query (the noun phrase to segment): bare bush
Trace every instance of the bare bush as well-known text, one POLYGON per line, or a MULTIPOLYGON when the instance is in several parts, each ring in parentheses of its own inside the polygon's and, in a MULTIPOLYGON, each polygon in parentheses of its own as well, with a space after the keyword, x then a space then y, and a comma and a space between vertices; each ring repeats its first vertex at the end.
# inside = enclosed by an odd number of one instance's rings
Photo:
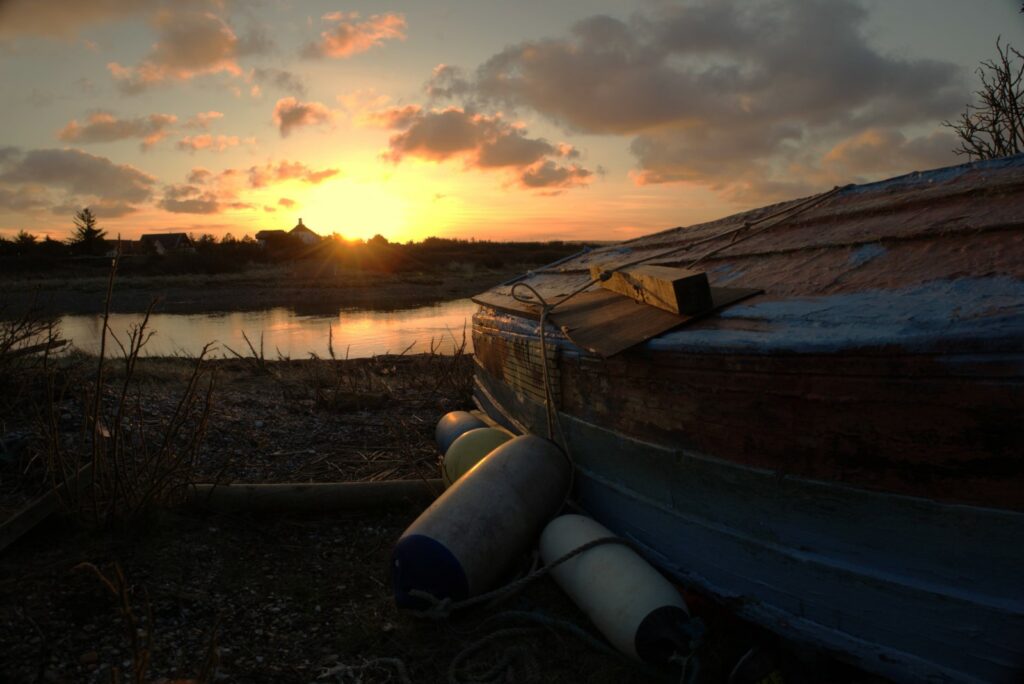
POLYGON ((983 85, 976 93, 978 104, 969 104, 956 122, 944 121, 943 125, 953 130, 959 138, 959 146, 953 150, 957 155, 967 155, 969 159, 989 159, 1013 155, 1024 151, 1024 55, 1009 44, 1002 45, 1001 39, 996 39, 998 58, 983 61, 976 71, 983 85))
POLYGON ((93 381, 82 390, 84 417, 79 436, 70 440, 61 431, 57 414, 59 401, 68 388, 52 388, 43 411, 42 429, 49 473, 54 485, 62 485, 69 494, 68 506, 71 510, 91 517, 96 524, 129 523, 154 506, 178 503, 186 496, 206 432, 211 406, 213 380, 204 376, 204 361, 210 345, 205 346, 194 362, 184 390, 169 416, 158 418, 149 415, 135 376, 137 363, 152 334, 148 327, 152 304, 140 321, 129 330, 123 340, 109 328, 109 308, 117 262, 115 258, 109 280, 103 318, 103 331, 93 381), (119 348, 122 371, 117 384, 108 383, 107 338, 119 348), (65 485, 78 479, 86 467, 91 484, 87 487, 69 487, 65 485))

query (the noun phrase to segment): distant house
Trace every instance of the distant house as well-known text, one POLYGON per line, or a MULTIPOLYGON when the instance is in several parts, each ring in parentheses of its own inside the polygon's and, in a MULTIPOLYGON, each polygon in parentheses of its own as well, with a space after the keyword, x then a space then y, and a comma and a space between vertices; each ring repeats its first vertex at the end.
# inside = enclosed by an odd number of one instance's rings
POLYGON ((162 233, 160 234, 143 234, 140 239, 140 247, 144 253, 153 253, 161 255, 173 252, 188 251, 193 251, 194 247, 192 242, 186 233, 162 233))
POLYGON ((107 250, 104 255, 111 258, 117 255, 123 256, 132 256, 144 253, 141 240, 134 240, 117 238, 117 239, 107 241, 107 250))
POLYGON ((307 245, 312 245, 317 243, 321 240, 320 236, 304 225, 301 218, 299 218, 297 225, 289 231, 289 235, 293 236, 297 238, 307 245))
POLYGON ((288 233, 283 230, 261 230, 255 234, 255 239, 260 247, 265 248, 267 247, 268 243, 275 243, 281 241, 288 233))

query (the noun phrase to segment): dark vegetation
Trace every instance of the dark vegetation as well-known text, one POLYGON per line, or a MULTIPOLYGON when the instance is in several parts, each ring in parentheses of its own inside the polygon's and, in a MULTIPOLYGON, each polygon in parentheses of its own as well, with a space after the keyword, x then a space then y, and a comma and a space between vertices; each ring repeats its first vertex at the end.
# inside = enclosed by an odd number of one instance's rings
MULTIPOLYGON (((336 235, 322 239, 318 244, 308 245, 288 234, 273 236, 262 244, 247 235, 239 240, 228 234, 219 240, 208 234, 192 236, 189 246, 161 254, 132 242, 103 239, 105 232, 96 228, 95 217, 89 212, 88 222, 79 227, 67 243, 48 238, 42 239, 23 231, 13 239, 0 238, 0 272, 30 276, 98 275, 106 272, 114 251, 121 250, 120 272, 126 275, 215 274, 240 272, 262 265, 301 264, 310 272, 341 270, 374 273, 434 272, 459 264, 490 269, 502 269, 520 265, 548 263, 580 250, 581 244, 558 241, 542 242, 498 242, 430 237, 420 242, 393 243, 379 235, 367 240, 348 240, 336 235)), ((76 217, 76 226, 80 220, 86 209, 76 217)))

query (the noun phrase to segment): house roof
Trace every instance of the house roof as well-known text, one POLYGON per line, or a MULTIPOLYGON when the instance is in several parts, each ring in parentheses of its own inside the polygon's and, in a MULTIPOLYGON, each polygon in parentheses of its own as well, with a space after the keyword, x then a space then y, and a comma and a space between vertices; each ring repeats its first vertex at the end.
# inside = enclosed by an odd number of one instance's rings
POLYGON ((292 234, 297 233, 308 233, 319 236, 313 231, 303 224, 302 219, 299 217, 297 225, 288 232, 292 234))
POLYGON ((264 239, 276 237, 285 235, 286 231, 278 229, 272 230, 261 230, 255 234, 255 240, 264 239))
POLYGON ((153 245, 158 243, 165 249, 173 249, 191 245, 191 241, 186 233, 160 233, 158 234, 143 234, 139 242, 144 246, 153 245))

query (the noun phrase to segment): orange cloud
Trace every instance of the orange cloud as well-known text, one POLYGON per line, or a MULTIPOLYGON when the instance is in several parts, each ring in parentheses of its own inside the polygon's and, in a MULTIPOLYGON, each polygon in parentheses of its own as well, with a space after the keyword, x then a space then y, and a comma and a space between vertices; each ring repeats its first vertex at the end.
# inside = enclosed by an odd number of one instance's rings
POLYGON ((186 128, 197 130, 207 130, 211 122, 223 118, 224 114, 218 111, 208 111, 206 112, 200 112, 189 118, 183 125, 186 128))
POLYGON ((128 119, 119 119, 110 112, 99 111, 91 113, 83 125, 76 120, 72 120, 56 134, 59 140, 84 144, 110 142, 125 139, 138 138, 142 140, 141 146, 144 150, 150 148, 168 135, 169 129, 177 120, 177 116, 166 114, 156 114, 128 119))
POLYGON ((179 140, 176 145, 178 149, 193 152, 201 150, 209 150, 218 152, 222 152, 231 147, 239 146, 240 140, 238 136, 230 136, 220 135, 214 136, 210 134, 202 134, 194 136, 186 136, 179 140))
POLYGON ((291 96, 277 100, 272 117, 274 123, 278 128, 282 137, 287 137, 294 128, 329 123, 333 117, 331 110, 320 102, 303 102, 291 96))
POLYGON ((301 162, 294 162, 282 161, 275 164, 271 163, 260 166, 253 166, 248 169, 248 180, 251 188, 262 188, 272 183, 296 180, 315 185, 339 173, 338 169, 325 169, 314 171, 301 162))
POLYGON ((393 13, 372 16, 360 22, 358 12, 332 12, 322 16, 322 21, 331 24, 321 35, 321 40, 306 47, 303 54, 308 57, 315 58, 319 57, 346 58, 380 45, 387 40, 405 40, 406 21, 403 14, 393 13))

